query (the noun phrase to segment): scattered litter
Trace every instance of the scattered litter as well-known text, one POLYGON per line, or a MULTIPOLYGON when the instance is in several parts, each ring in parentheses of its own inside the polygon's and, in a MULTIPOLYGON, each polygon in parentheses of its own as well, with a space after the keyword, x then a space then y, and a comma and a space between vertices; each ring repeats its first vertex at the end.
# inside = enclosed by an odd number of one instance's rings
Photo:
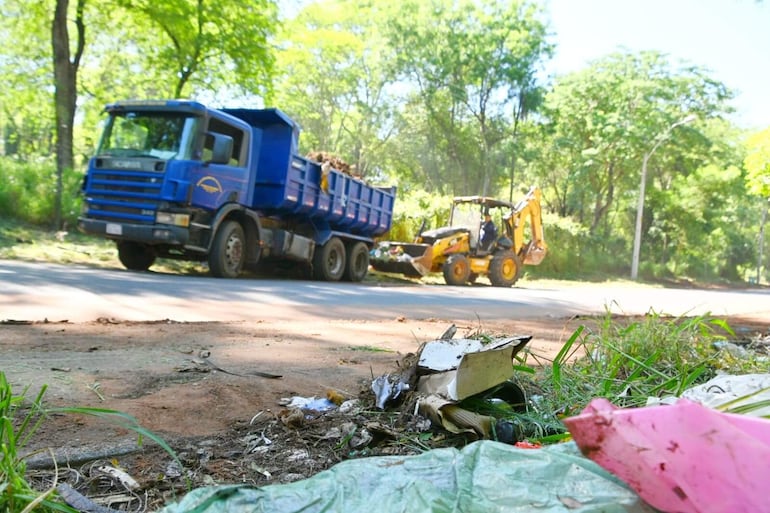
POLYGON ((373 438, 372 434, 366 428, 362 428, 353 432, 350 436, 348 440, 348 445, 351 449, 356 450, 360 450, 366 447, 372 442, 373 438))
POLYGON ((88 388, 92 390, 98 397, 100 401, 104 401, 105 400, 104 396, 101 392, 101 386, 99 382, 95 382, 90 385, 88 385, 88 388))
POLYGON ((735 358, 743 359, 748 357, 750 353, 743 347, 735 343, 721 340, 720 341, 716 341, 712 344, 717 350, 725 351, 735 358))
POLYGON ((337 405, 332 401, 325 397, 323 398, 294 396, 290 398, 284 398, 279 401, 279 404, 288 408, 296 408, 307 411, 318 412, 323 412, 336 409, 337 405))
POLYGON ((286 456, 286 460, 294 462, 307 460, 310 456, 308 452, 309 451, 297 449, 292 451, 291 453, 286 456))
POLYGON ((300 427, 304 424, 305 418, 305 414, 301 409, 297 408, 293 408, 282 411, 278 416, 282 423, 288 427, 295 429, 300 427))
POLYGON ((329 388, 326 392, 326 396, 328 400, 335 404, 336 406, 340 406, 345 400, 344 396, 337 391, 329 388))
POLYGON ((106 475, 118 481, 122 486, 128 490, 135 490, 140 487, 139 483, 124 471, 114 467, 106 465, 102 465, 95 468, 97 471, 106 475))
POLYGON ((374 378, 372 385, 372 390, 375 396, 375 404, 378 409, 384 410, 387 404, 394 401, 400 397, 402 393, 410 389, 409 384, 403 381, 400 376, 395 376, 388 374, 374 378))
POLYGON ((339 409, 339 413, 347 414, 355 412, 360 406, 360 401, 357 399, 350 399, 352 400, 347 400, 340 404, 339 409))
POLYGON ((245 451, 246 454, 250 454, 256 452, 260 449, 268 447, 273 444, 272 440, 265 436, 264 431, 259 434, 252 434, 244 437, 243 442, 247 447, 245 451))
POLYGON ((182 468, 176 460, 172 460, 166 467, 164 471, 165 477, 173 479, 176 478, 181 477, 182 473, 182 468))
POLYGON ((257 472, 265 477, 265 478, 270 479, 272 478, 272 474, 267 470, 253 462, 249 465, 249 466, 251 470, 257 472))
POLYGON ((49 370, 53 371, 64 372, 71 372, 71 368, 67 367, 53 367, 49 370))
POLYGON ((466 410, 447 400, 437 395, 430 395, 419 400, 420 413, 432 420, 436 424, 453 433, 475 433, 481 437, 488 439, 492 437, 494 426, 496 420, 493 416, 482 415, 466 410))
POLYGON ((651 396, 647 401, 647 406, 675 404, 680 398, 688 399, 714 409, 760 417, 766 417, 770 415, 770 374, 753 374, 739 375, 721 374, 704 383, 690 388, 684 391, 680 397, 668 396, 660 398, 651 396))

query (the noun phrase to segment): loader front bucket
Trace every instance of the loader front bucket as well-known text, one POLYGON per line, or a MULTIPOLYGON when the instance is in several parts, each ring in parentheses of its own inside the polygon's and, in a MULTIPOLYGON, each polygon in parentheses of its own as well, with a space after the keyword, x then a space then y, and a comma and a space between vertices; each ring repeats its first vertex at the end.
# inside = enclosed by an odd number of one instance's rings
POLYGON ((383 272, 402 274, 406 276, 419 278, 431 272, 432 258, 432 246, 428 244, 423 244, 392 242, 382 242, 372 252, 370 256, 370 263, 373 269, 383 272))
POLYGON ((539 265, 545 257, 547 252, 546 248, 530 245, 527 250, 523 259, 523 263, 527 265, 539 265))

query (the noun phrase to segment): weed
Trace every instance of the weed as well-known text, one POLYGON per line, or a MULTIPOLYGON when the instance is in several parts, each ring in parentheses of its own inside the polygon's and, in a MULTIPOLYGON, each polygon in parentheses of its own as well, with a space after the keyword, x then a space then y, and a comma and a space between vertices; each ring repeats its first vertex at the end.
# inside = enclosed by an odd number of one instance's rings
POLYGON ((719 371, 742 373, 761 370, 765 364, 758 359, 749 357, 737 361, 724 351, 720 351, 715 343, 734 334, 725 321, 705 316, 668 318, 652 312, 638 322, 618 323, 610 314, 605 315, 595 332, 581 325, 563 346, 550 366, 544 366, 532 380, 552 410, 567 415, 578 413, 593 397, 604 397, 620 407, 643 406, 650 397, 679 396, 688 388, 712 378, 719 371))
POLYGON ((75 513, 75 509, 56 501, 55 485, 45 492, 35 491, 26 479, 26 460, 20 453, 26 446, 49 414, 59 413, 88 415, 118 423, 121 427, 137 433, 140 443, 145 438, 152 440, 171 456, 178 465, 182 466, 175 452, 163 439, 140 425, 133 416, 115 410, 77 407, 44 408, 42 402, 47 386, 43 385, 40 391, 31 403, 25 400, 28 387, 19 395, 14 395, 12 388, 4 373, 0 370, 0 511, 17 512, 25 513, 32 510, 49 512, 54 511, 75 513))

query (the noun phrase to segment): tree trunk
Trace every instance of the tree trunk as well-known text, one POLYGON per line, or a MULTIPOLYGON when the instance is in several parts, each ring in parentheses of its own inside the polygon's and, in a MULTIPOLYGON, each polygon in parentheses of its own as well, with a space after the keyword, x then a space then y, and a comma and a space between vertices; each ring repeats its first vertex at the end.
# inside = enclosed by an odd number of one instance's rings
POLYGON ((52 25, 53 66, 54 70, 54 94, 56 121, 56 183, 54 217, 54 229, 62 229, 62 211, 63 179, 64 171, 74 168, 73 145, 73 128, 77 99, 77 73, 85 42, 85 27, 83 21, 84 0, 77 0, 75 24, 77 31, 76 53, 71 57, 67 15, 70 0, 57 0, 52 25))

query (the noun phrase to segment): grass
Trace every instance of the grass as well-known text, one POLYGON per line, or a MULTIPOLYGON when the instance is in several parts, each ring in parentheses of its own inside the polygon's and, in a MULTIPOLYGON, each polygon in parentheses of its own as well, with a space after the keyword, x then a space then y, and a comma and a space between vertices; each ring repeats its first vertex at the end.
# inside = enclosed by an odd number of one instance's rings
POLYGON ((744 357, 737 357, 716 343, 734 337, 733 331, 724 320, 708 316, 666 318, 653 312, 638 321, 624 322, 607 313, 594 330, 585 325, 579 327, 565 343, 555 358, 549 362, 530 352, 525 356, 532 359, 539 369, 535 376, 529 378, 527 385, 537 391, 537 410, 549 415, 571 416, 580 412, 592 398, 602 397, 621 407, 636 407, 646 405, 649 398, 678 397, 687 389, 707 381, 720 372, 732 374, 765 373, 768 367, 767 357, 748 351, 744 357))
POLYGON ((15 394, 4 373, 0 370, 0 511, 12 513, 34 511, 77 513, 74 509, 60 501, 56 491, 57 475, 54 476, 54 483, 48 490, 34 490, 26 478, 26 462, 21 453, 34 437, 37 430, 50 414, 71 414, 88 415, 119 424, 123 428, 133 432, 138 436, 140 444, 145 437, 155 442, 164 450, 182 467, 181 463, 172 448, 160 437, 138 424, 135 418, 125 413, 108 409, 75 407, 45 408, 42 400, 48 386, 44 385, 32 401, 27 400, 28 387, 24 389, 21 394, 15 394))
MULTIPOLYGON (((83 234, 77 231, 54 231, 8 219, 0 219, 0 259, 19 260, 65 264, 76 264, 103 268, 124 269, 118 258, 114 241, 83 234)), ((198 263, 163 259, 159 259, 153 267, 156 272, 170 272, 184 274, 201 274, 207 271, 198 263)))
MULTIPOLYGON (((580 325, 570 336, 553 359, 549 360, 527 349, 517 355, 515 381, 527 394, 526 407, 514 409, 505 403, 491 403, 484 397, 474 397, 463 402, 461 406, 477 413, 515 422, 519 430, 530 442, 559 443, 570 436, 560 419, 579 414, 592 399, 602 397, 620 407, 638 407, 646 405, 651 398, 678 397, 686 390, 709 380, 721 372, 736 375, 768 372, 768 356, 749 350, 737 355, 722 344, 729 339, 736 339, 732 329, 724 320, 706 315, 694 317, 665 317, 653 312, 640 319, 619 319, 608 312, 591 324, 580 325)), ((770 401, 746 396, 724 406, 721 410, 735 413, 748 413, 770 406, 770 401)))

